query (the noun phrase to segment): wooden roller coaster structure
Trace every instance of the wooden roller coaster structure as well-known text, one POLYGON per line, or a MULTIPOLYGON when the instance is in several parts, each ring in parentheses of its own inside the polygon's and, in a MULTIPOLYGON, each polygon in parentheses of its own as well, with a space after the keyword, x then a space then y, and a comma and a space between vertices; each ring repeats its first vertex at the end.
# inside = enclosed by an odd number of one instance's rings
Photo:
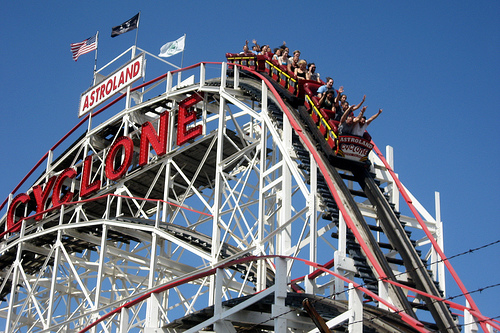
MULTIPOLYGON (((319 84, 298 79, 267 56, 227 54, 228 63, 202 63, 167 73, 145 83, 126 88, 118 97, 99 109, 90 110, 74 128, 43 157, 1 206, 3 231, 0 247, 0 324, 6 332, 192 332, 205 331, 228 332, 324 332, 330 330, 337 332, 452 332, 500 329, 498 323, 482 315, 443 253, 442 222, 428 213, 402 184, 392 168, 392 148, 387 147, 387 160, 370 139, 338 137, 335 122, 318 107, 314 94, 319 84), (446 300, 444 275, 447 269, 464 294, 464 305, 446 300), (55 151, 80 131, 80 135, 54 159, 55 151), (409 205, 410 217, 400 213, 400 198, 409 205), (37 172, 38 176, 24 193, 15 194, 37 172), (173 84, 180 72, 186 80, 173 84), (104 111, 109 118, 97 123, 104 111)), ((132 46, 131 59, 153 55, 132 46)))

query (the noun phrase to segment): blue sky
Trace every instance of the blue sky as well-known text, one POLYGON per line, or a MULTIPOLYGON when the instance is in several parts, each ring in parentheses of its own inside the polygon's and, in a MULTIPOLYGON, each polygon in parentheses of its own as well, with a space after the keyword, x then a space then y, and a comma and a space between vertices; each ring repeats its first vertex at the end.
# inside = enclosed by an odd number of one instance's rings
MULTIPOLYGON (((0 83, 2 116, 0 131, 2 161, 0 165, 0 195, 2 201, 46 151, 78 122, 77 113, 80 94, 91 85, 95 53, 84 55, 75 63, 71 58, 70 43, 79 42, 99 31, 98 67, 103 66, 134 43, 136 31, 111 39, 111 29, 141 11, 138 46, 156 55, 162 45, 187 34, 184 62, 185 66, 204 61, 225 61, 224 53, 240 51, 246 38, 277 47, 285 40, 291 49, 301 49, 301 58, 316 63, 319 74, 334 77, 336 88, 343 85, 351 103, 358 103, 365 93, 368 117, 383 107, 384 112, 369 128, 375 142, 383 151, 387 144, 395 148, 395 168, 402 181, 430 212, 434 213, 434 191, 441 192, 441 212, 445 227, 445 252, 450 256, 500 239, 500 223, 495 202, 499 201, 499 140, 496 121, 499 109, 500 1, 473 1, 331 1, 310 3, 295 1, 262 1, 244 2, 222 1, 152 1, 139 3, 135 1, 8 1, 2 5, 1 40, 4 50, 0 55, 4 75, 0 83)), ((500 283, 500 243, 451 260, 452 264, 469 291, 500 283)), ((499 316, 500 286, 472 294, 484 315, 499 316)), ((449 279, 448 296, 461 293, 449 279)), ((181 55, 167 59, 177 65, 181 65, 181 55)), ((165 65, 157 74, 174 69, 165 65)))

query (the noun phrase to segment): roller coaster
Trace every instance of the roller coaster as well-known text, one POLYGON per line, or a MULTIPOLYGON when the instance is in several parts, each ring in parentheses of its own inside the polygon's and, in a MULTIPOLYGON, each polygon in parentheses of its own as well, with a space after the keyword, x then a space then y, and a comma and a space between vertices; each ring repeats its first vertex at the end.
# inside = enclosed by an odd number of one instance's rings
MULTIPOLYGON (((435 219, 401 182, 393 169, 393 148, 386 148, 387 160, 369 137, 338 137, 337 124, 319 107, 315 94, 318 83, 297 78, 266 55, 227 54, 225 63, 204 62, 158 76, 152 80, 127 87, 101 108, 89 110, 69 133, 48 151, 1 205, 0 282, 0 324, 5 332, 356 332, 468 332, 500 330, 499 323, 482 315, 443 252, 442 222, 437 212, 435 219), (464 294, 464 305, 446 299, 445 271, 449 273, 464 294), (27 191, 16 194, 25 181, 39 174, 27 191), (55 151, 76 134, 80 135, 55 158, 55 151), (400 213, 401 197, 413 216, 400 213), (104 112, 108 118, 99 122, 104 112)), ((122 68, 132 68, 136 59, 155 56, 134 46, 121 55, 131 54, 131 60, 122 68)), ((101 81, 103 95, 115 71, 101 81)))

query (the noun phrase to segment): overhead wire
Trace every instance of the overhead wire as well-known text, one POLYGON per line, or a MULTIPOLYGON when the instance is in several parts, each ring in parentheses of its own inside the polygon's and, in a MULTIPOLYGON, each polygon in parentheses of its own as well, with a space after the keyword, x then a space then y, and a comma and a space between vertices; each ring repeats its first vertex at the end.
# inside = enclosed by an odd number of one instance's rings
MULTIPOLYGON (((341 291, 331 294, 324 296, 318 299, 314 299, 310 300, 311 304, 318 302, 324 299, 330 299, 334 297, 342 294, 350 290, 354 289, 358 289, 374 283, 376 282, 372 282, 370 283, 364 283, 354 287, 345 289, 341 291)), ((453 259, 467 254, 471 254, 477 251, 494 245, 500 243, 500 239, 484 245, 461 252, 447 258, 445 260, 453 259)), ((248 328, 241 329, 237 332, 247 331, 251 329, 264 324, 279 317, 295 311, 292 307, 291 309, 280 314, 274 316, 259 323, 253 325, 248 328)), ((469 294, 485 291, 484 290, 500 286, 500 283, 499 283, 479 288, 475 290, 467 292, 469 294)), ((404 313, 406 310, 398 310, 400 311, 391 312, 369 319, 372 321, 376 319, 380 319, 390 314, 395 314, 404 313)), ((450 301, 454 299, 465 295, 464 293, 452 296, 439 300, 432 300, 432 302, 436 302, 440 301, 449 300, 450 301)), ((444 261, 442 258, 436 261, 414 269, 426 268, 428 266, 444 261)), ((410 271, 406 271, 394 275, 397 276, 408 273, 410 271)), ((499 317, 498 315, 497 317, 490 317, 489 320, 495 319, 499 317)), ((483 322, 488 319, 474 321, 477 322, 483 322)))
MULTIPOLYGON (((296 311, 295 307, 290 309, 280 314, 275 315, 263 321, 246 328, 242 328, 237 332, 243 332, 248 331, 254 328, 285 315, 292 312, 296 311)), ((342 291, 326 296, 322 296, 318 299, 310 299, 311 304, 316 303, 324 299, 329 299, 333 296, 339 295, 349 290, 354 289, 359 289, 360 286, 349 288, 342 291)), ((373 321, 377 319, 381 319, 387 316, 406 312, 402 308, 401 310, 390 312, 385 313, 368 319, 369 321, 373 321)), ((456 326, 464 326, 469 325, 475 323, 479 323, 500 318, 500 315, 492 317, 488 317, 487 319, 477 320, 471 323, 458 324, 454 326, 450 326, 446 329, 450 329, 456 326)), ((476 289, 477 290, 469 291, 469 295, 470 294, 483 291, 491 288, 500 286, 500 283, 476 289)), ((458 294, 460 295, 451 296, 443 300, 450 300, 459 297, 464 296, 464 294, 458 294)), ((351 324, 357 323, 362 321, 352 322, 351 324)), ((430 331, 433 332, 440 332, 438 331, 430 331)), ((363 322, 366 320, 364 318, 363 322)))

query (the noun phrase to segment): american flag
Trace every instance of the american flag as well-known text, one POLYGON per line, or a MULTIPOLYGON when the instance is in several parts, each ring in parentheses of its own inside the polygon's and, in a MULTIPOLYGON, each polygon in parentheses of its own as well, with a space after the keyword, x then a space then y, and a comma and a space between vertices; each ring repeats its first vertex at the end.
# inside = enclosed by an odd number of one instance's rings
POLYGON ((70 45, 71 47, 72 56, 75 61, 77 61, 79 56, 90 52, 96 49, 97 47, 97 33, 96 35, 78 43, 73 43, 70 45))

